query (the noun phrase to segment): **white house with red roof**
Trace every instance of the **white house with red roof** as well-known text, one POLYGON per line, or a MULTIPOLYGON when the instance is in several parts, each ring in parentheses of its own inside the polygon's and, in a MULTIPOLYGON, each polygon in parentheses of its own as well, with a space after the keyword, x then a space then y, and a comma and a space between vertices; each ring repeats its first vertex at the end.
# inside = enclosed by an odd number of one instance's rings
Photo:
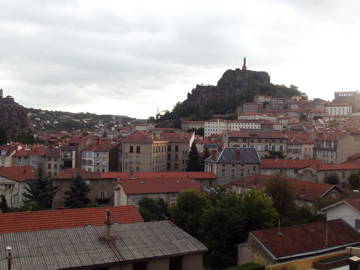
POLYGON ((25 191, 25 184, 27 180, 31 180, 36 178, 36 170, 29 166, 17 166, 15 167, 0 167, 0 195, 4 195, 9 207, 21 207, 23 203, 23 195, 25 191))
POLYGON ((333 204, 321 209, 321 211, 326 213, 326 220, 342 219, 346 222, 351 226, 356 229, 360 232, 360 198, 356 198, 352 199, 347 199, 333 204))

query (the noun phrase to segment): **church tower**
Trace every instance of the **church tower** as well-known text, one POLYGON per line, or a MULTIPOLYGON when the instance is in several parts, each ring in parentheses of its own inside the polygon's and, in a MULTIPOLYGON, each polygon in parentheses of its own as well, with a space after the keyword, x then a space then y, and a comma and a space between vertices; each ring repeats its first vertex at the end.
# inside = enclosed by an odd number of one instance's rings
POLYGON ((0 99, 4 98, 3 97, 3 89, 0 89, 0 99))
POLYGON ((246 71, 247 70, 246 61, 246 57, 244 57, 242 69, 242 71, 246 71))

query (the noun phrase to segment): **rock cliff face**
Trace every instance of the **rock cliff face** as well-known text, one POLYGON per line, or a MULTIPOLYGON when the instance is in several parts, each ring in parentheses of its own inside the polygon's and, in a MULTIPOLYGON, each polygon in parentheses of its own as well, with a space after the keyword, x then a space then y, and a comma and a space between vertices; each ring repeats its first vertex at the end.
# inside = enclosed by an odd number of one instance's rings
POLYGON ((30 122, 27 115, 27 109, 20 105, 15 102, 5 102, 5 99, 0 99, 0 127, 4 129, 9 137, 14 137, 19 135, 27 131, 31 128, 30 122))
POLYGON ((295 89, 271 84, 269 74, 265 72, 250 71, 250 70, 245 71, 238 69, 233 70, 227 70, 218 82, 216 86, 208 85, 198 85, 189 93, 185 101, 177 104, 172 112, 166 115, 164 115, 163 120, 167 120, 179 118, 185 118, 197 120, 208 119, 214 114, 230 114, 235 113, 237 106, 247 102, 252 102, 255 95, 270 95, 278 97, 297 95, 301 93, 295 89))

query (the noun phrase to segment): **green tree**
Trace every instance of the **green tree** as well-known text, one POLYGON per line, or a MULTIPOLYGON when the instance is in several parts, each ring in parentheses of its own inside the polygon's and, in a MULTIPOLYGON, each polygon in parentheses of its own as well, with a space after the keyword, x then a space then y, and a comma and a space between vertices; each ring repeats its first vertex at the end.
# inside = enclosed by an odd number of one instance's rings
POLYGON ((5 213, 10 211, 10 209, 7 203, 7 201, 5 195, 2 194, 0 197, 0 209, 2 213, 5 213))
POLYGON ((202 171, 206 170, 205 169, 205 160, 211 155, 207 147, 205 145, 204 150, 203 154, 202 152, 201 159, 202 171))
POLYGON ((146 221, 154 221, 163 220, 167 218, 168 216, 167 206, 162 198, 157 200, 149 198, 143 198, 139 201, 138 206, 139 204, 139 210, 145 222, 146 221))
POLYGON ((275 151, 269 150, 268 153, 265 158, 268 159, 284 159, 285 157, 284 153, 281 151, 275 151))
POLYGON ((352 173, 349 177, 348 181, 351 188, 351 189, 355 190, 359 190, 360 188, 360 173, 352 173))
POLYGON ((270 179, 265 189, 265 191, 271 198, 277 211, 283 219, 283 220, 289 218, 292 213, 293 213, 295 209, 295 205, 293 192, 291 187, 288 181, 278 176, 276 176, 270 179))
POLYGON ((202 171, 202 166, 201 161, 195 142, 193 142, 191 146, 191 150, 190 150, 188 162, 186 171, 202 171))
POLYGON ((65 202, 65 207, 70 208, 81 208, 85 207, 89 205, 91 201, 90 200, 87 196, 90 191, 90 188, 82 178, 80 174, 78 174, 73 181, 71 187, 70 185, 70 190, 66 191, 65 194, 64 198, 65 202))
POLYGON ((52 207, 52 202, 55 195, 58 189, 58 188, 53 186, 53 180, 49 179, 43 177, 42 170, 39 169, 37 178, 34 180, 28 180, 26 183, 25 188, 24 199, 25 197, 24 204, 35 204, 34 209, 48 209, 52 207))
POLYGON ((190 190, 190 191, 179 192, 176 203, 170 210, 170 215, 173 222, 184 230, 189 233, 195 237, 198 237, 201 226, 201 222, 200 220, 202 215, 205 210, 209 205, 208 199, 205 193, 190 190))
POLYGON ((30 130, 27 131, 19 135, 13 139, 14 141, 19 142, 25 144, 34 144, 35 142, 34 133, 30 130))
POLYGON ((202 226, 201 239, 210 250, 205 261, 207 266, 216 269, 223 269, 223 267, 236 264, 236 256, 237 252, 236 245, 247 240, 248 231, 268 228, 275 225, 278 215, 269 197, 260 191, 252 190, 242 193, 238 195, 232 192, 223 193, 221 189, 216 191, 212 198, 214 199, 213 206, 206 209, 201 220, 202 226))
POLYGON ((4 128, 0 128, 0 145, 3 145, 7 143, 8 141, 8 136, 6 130, 4 128))
POLYGON ((325 179, 325 182, 326 184, 337 185, 339 184, 339 179, 337 175, 338 174, 332 174, 328 175, 325 179))

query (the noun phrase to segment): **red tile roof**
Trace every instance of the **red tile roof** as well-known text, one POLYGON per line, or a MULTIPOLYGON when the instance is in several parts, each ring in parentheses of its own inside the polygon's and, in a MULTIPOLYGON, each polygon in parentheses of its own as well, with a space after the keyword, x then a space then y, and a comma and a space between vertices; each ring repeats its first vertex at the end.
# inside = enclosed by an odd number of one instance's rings
POLYGON ((319 167, 322 164, 321 161, 315 160, 300 160, 280 159, 262 159, 261 162, 261 168, 264 169, 300 169, 305 168, 311 166, 315 168, 319 167))
POLYGON ((252 131, 254 132, 246 131, 229 131, 228 133, 228 137, 244 137, 248 138, 252 137, 263 138, 284 139, 287 139, 287 136, 284 134, 280 132, 274 131, 252 131))
POLYGON ((55 178, 58 179, 71 179, 75 178, 79 173, 83 179, 100 179, 101 177, 100 173, 94 172, 88 172, 88 171, 76 168, 72 168, 74 169, 66 169, 59 173, 59 175, 55 178))
POLYGON ((116 144, 108 142, 101 142, 99 143, 94 143, 92 144, 84 150, 82 151, 87 152, 108 152, 113 149, 119 146, 116 144))
MULTIPOLYGON (((185 178, 196 179, 214 179, 214 181, 217 177, 214 173, 210 172, 138 172, 134 174, 133 178, 138 179, 162 179, 166 178, 167 179, 174 178, 181 179, 185 178)), ((101 178, 112 178, 129 179, 131 178, 130 173, 124 172, 107 172, 103 173, 100 173, 101 178)))
POLYGON ((18 182, 22 182, 28 180, 35 179, 37 174, 35 169, 30 166, 16 166, 12 167, 0 167, 0 176, 8 179, 17 181, 18 182))
POLYGON ((177 143, 175 142, 182 143, 189 143, 189 142, 193 135, 193 133, 162 133, 160 136, 161 140, 167 141, 171 143, 177 143))
POLYGON ((31 155, 44 156, 46 152, 46 148, 42 146, 35 146, 31 148, 33 149, 22 149, 15 152, 14 157, 26 157, 31 155))
MULTIPOLYGON (((331 191, 333 190, 337 190, 341 193, 344 193, 340 188, 334 185, 316 183, 290 178, 282 178, 288 182, 292 189, 292 191, 296 199, 301 200, 313 202, 317 199, 323 197, 331 191)), ((274 176, 258 174, 253 176, 245 177, 227 184, 226 187, 239 186, 246 188, 255 189, 261 189, 265 188, 268 183, 274 176)))
POLYGON ((108 208, 111 212, 110 220, 113 222, 124 224, 139 222, 144 222, 137 208, 133 206, 118 206, 116 207, 81 208, 79 209, 49 210, 26 212, 22 212, 6 213, 0 214, 0 233, 24 232, 29 231, 47 230, 80 227, 87 225, 102 226, 104 223, 105 212, 108 208))
POLYGON ((280 228, 280 234, 278 228, 256 231, 252 231, 251 234, 257 238, 268 251, 276 258, 280 258, 290 256, 300 256, 306 255, 306 253, 314 254, 323 252, 327 249, 360 242, 360 234, 343 220, 337 220, 317 222, 300 225, 285 227, 280 228))
POLYGON ((152 143, 153 141, 153 139, 152 135, 146 132, 140 131, 136 132, 135 132, 129 135, 125 138, 123 139, 123 143, 152 143))
POLYGON ((321 164, 318 168, 318 170, 322 171, 335 170, 353 170, 360 169, 360 166, 354 163, 344 163, 340 164, 321 164))
POLYGON ((176 193, 187 190, 194 190, 201 191, 201 185, 197 182, 192 179, 186 178, 178 179, 174 178, 168 179, 164 178, 158 179, 151 178, 149 179, 141 179, 121 180, 119 184, 121 185, 124 190, 126 194, 147 194, 170 193, 176 193))

